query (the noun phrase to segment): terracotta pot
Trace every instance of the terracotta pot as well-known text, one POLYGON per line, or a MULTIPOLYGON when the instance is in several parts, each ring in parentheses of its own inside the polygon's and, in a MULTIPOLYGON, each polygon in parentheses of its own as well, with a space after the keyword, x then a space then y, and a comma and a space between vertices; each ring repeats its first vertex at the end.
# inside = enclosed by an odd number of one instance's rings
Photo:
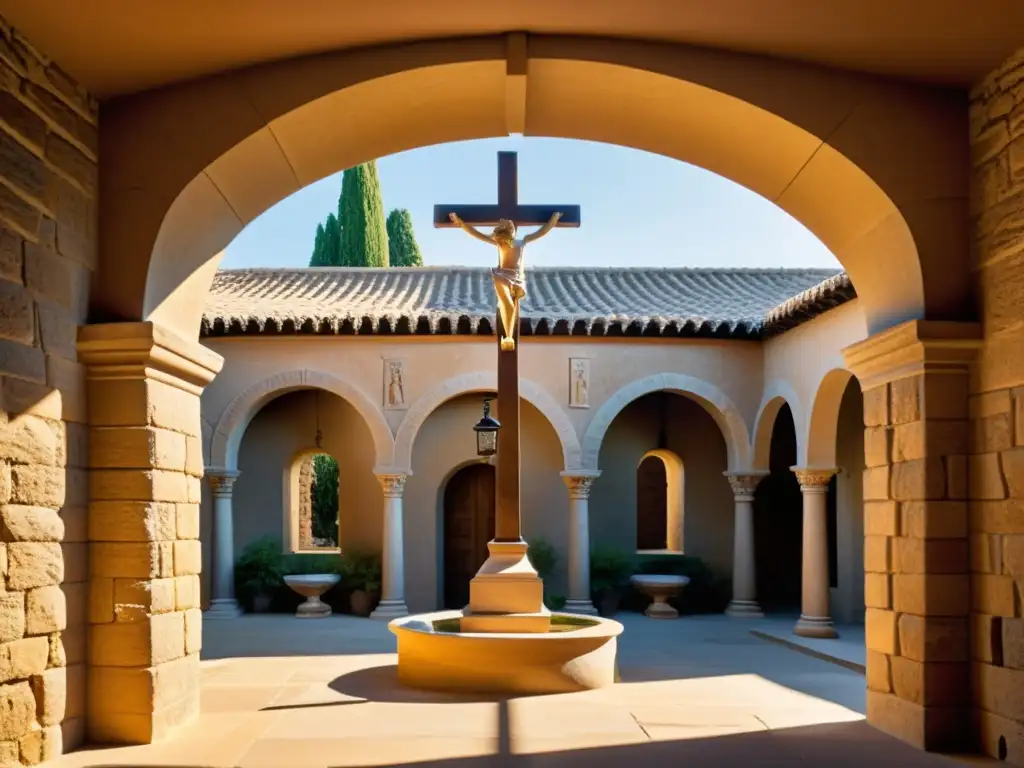
POLYGON ((271 596, 267 594, 256 594, 252 600, 252 609, 253 613, 265 613, 269 611, 272 600, 271 596))
POLYGON ((615 615, 618 611, 622 593, 618 590, 605 590, 597 595, 597 608, 600 616, 605 617, 610 617, 615 615))
POLYGON ((367 617, 372 613, 379 600, 379 595, 375 592, 368 592, 364 590, 354 590, 350 596, 350 605, 352 614, 356 616, 367 617))

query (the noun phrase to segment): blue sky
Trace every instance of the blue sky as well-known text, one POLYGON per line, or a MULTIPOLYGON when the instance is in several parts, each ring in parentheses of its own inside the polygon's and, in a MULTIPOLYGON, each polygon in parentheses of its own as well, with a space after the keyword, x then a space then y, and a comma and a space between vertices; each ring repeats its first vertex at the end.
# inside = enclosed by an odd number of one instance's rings
MULTIPOLYGON (((426 265, 493 266, 494 251, 457 230, 432 228, 434 203, 487 203, 497 201, 497 150, 518 150, 520 203, 579 204, 582 208, 582 227, 558 230, 528 248, 528 266, 651 266, 840 267, 833 255, 802 225, 772 203, 733 182, 699 168, 664 157, 622 147, 573 140, 513 137, 454 143, 417 149, 378 160, 385 209, 409 208, 426 265)), ((254 220, 230 245, 221 267, 307 267, 316 227, 336 207, 341 185, 341 173, 301 189, 254 220)))

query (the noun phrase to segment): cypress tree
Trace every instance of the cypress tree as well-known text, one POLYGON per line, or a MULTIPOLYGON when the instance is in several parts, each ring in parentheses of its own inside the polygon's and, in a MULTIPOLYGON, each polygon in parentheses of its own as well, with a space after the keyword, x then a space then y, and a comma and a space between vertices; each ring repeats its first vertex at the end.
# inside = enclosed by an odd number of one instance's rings
POLYGON ((422 266, 423 262, 421 252, 415 239, 411 215, 407 209, 393 209, 387 217, 386 227, 388 239, 389 261, 390 265, 395 267, 422 266))
POLYGON ((313 252, 309 264, 310 267, 316 267, 325 266, 325 232, 323 224, 318 224, 316 231, 313 252))
POLYGON ((340 238, 341 234, 339 221, 335 214, 332 213, 328 215, 324 228, 324 242, 323 246, 324 262, 323 266, 341 266, 340 253, 340 238))
POLYGON ((344 171, 339 213, 341 230, 340 241, 340 262, 342 266, 388 267, 389 262, 386 225, 378 175, 375 162, 369 162, 344 171))

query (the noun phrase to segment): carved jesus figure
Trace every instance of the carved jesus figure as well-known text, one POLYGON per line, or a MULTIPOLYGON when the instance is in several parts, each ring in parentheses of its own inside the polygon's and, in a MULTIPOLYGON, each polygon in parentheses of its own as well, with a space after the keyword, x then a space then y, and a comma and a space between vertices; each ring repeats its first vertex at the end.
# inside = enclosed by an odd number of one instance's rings
POLYGON ((562 214, 557 211, 540 229, 516 240, 517 226, 510 220, 502 219, 488 236, 462 221, 455 212, 448 215, 452 222, 479 240, 497 246, 499 253, 499 266, 490 270, 498 300, 498 308, 505 334, 500 342, 500 350, 505 351, 515 350, 514 331, 519 321, 519 306, 526 293, 523 253, 525 245, 544 236, 556 226, 562 214))

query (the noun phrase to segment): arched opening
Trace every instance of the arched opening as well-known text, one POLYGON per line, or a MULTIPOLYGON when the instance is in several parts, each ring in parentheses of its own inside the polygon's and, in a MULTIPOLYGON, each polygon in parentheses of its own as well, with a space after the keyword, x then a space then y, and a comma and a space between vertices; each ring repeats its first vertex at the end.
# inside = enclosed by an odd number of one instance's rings
POLYGON ((658 554, 682 554, 684 540, 686 554, 704 561, 716 575, 725 578, 731 574, 733 545, 733 496, 724 473, 727 468, 727 445, 717 422, 700 403, 672 392, 652 392, 639 397, 623 407, 608 427, 600 447, 601 483, 590 499, 591 535, 595 548, 614 549, 633 557, 639 550, 660 550, 658 554), (653 488, 642 488, 644 466, 650 468, 653 488), (657 502, 653 514, 639 508, 648 497, 657 502), (649 530, 642 530, 647 513, 653 518, 649 530))
POLYGON ((788 403, 784 403, 778 408, 771 430, 768 465, 769 474, 762 479, 755 492, 754 510, 756 578, 758 598, 764 611, 798 613, 800 608, 802 568, 802 495, 798 481, 791 468, 797 463, 797 437, 792 411, 788 403))
POLYGON ((304 452, 296 457, 286 470, 287 476, 284 486, 285 496, 284 508, 287 516, 287 532, 286 548, 296 552, 334 551, 338 550, 339 532, 339 496, 340 474, 337 460, 328 453, 318 451, 304 452))
POLYGON ((637 515, 637 552, 644 554, 680 554, 684 553, 685 503, 684 467, 681 459, 674 453, 666 449, 656 449, 645 454, 638 465, 636 485, 637 489, 636 511, 637 515))
POLYGON ((477 463, 459 469, 445 485, 443 510, 444 594, 443 607, 447 609, 461 609, 469 603, 469 583, 488 556, 487 543, 493 539, 495 530, 495 469, 491 464, 477 463))

